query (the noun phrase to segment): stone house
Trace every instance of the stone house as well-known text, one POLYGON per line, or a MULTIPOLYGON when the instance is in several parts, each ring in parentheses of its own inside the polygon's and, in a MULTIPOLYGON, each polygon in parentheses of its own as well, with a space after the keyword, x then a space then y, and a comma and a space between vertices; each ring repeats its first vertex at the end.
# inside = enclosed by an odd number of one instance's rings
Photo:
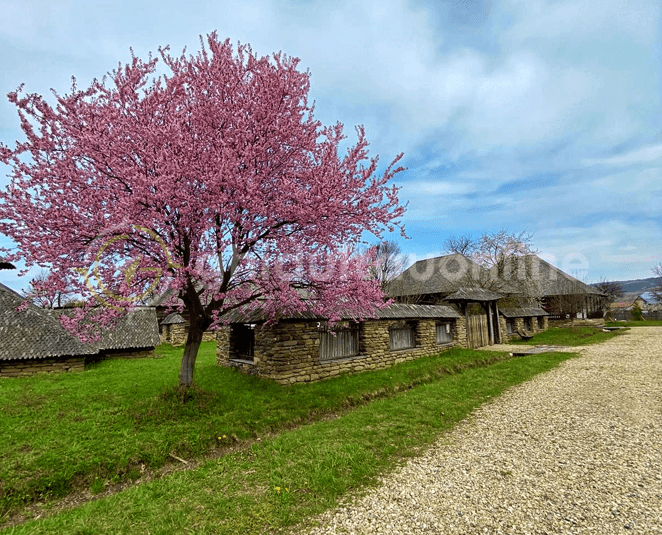
POLYGON ((62 327, 57 318, 40 308, 30 303, 23 309, 16 309, 26 301, 22 296, 0 283, 0 364, 0 377, 10 377, 32 375, 37 373, 84 370, 85 360, 98 355, 98 349, 81 342, 62 327))
MULTIPOLYGON (((185 307, 179 312, 173 311, 171 307, 166 307, 165 304, 168 300, 174 294, 174 290, 168 290, 160 295, 154 297, 148 302, 148 306, 156 308, 156 312, 159 332, 161 339, 161 343, 168 343, 174 346, 180 346, 185 344, 187 338, 189 326, 189 312, 185 307)), ((208 330, 203 333, 203 341, 212 341, 216 339, 216 335, 215 331, 208 330)), ((183 302, 179 302, 183 307, 183 302)))
POLYGON ((528 333, 534 334, 538 332, 546 331, 549 327, 548 318, 548 313, 543 309, 539 307, 523 307, 519 308, 499 308, 499 321, 504 343, 513 339, 520 339, 517 333, 518 329, 528 333))
POLYGON ((55 311, 40 308, 28 302, 20 295, 4 285, 0 285, 0 377, 24 376, 39 373, 59 371, 82 371, 87 363, 110 358, 133 358, 153 356, 154 347, 160 343, 155 309, 144 307, 129 311, 116 327, 104 333, 101 339, 95 344, 82 343, 59 324, 59 315, 65 312, 63 309, 55 311))
POLYGON ((378 312, 376 318, 358 322, 347 320, 338 323, 330 330, 325 320, 312 314, 302 313, 268 325, 258 311, 246 316, 235 315, 229 326, 217 332, 217 361, 219 365, 233 367, 250 374, 270 378, 284 385, 319 380, 341 374, 388 367, 394 364, 436 354, 454 346, 466 347, 466 324, 463 316, 451 307, 445 306, 394 304, 378 312))

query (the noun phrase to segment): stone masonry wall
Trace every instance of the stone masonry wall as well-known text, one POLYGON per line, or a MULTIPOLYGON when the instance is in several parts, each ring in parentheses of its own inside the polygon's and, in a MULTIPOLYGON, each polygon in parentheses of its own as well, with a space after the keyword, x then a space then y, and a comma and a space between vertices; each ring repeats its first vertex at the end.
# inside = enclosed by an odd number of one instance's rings
MULTIPOLYGON (((499 318, 499 323, 502 334, 503 341, 506 342, 512 340, 518 340, 519 336, 516 331, 520 329, 524 331, 524 318, 513 318, 513 333, 509 335, 507 333, 507 321, 505 317, 501 316, 499 318)), ((531 329, 529 332, 536 333, 545 331, 549 329, 549 321, 547 316, 543 316, 543 328, 539 328, 537 317, 530 317, 531 329)))
MULTIPOLYGON (((170 339, 168 343, 174 346, 181 346, 185 345, 188 333, 188 326, 182 323, 180 324, 174 324, 170 325, 170 339)), ((216 340, 216 335, 215 331, 204 331, 202 341, 212 341, 216 340)), ((166 339, 161 341, 167 341, 166 339)))
POLYGON ((69 371, 83 371, 85 363, 85 356, 72 356, 74 357, 62 358, 24 359, 8 361, 0 360, 0 378, 9 377, 29 376, 41 373, 47 373, 69 371))
MULTIPOLYGON (((375 320, 359 323, 359 355, 328 361, 319 361, 320 331, 316 322, 282 322, 269 326, 257 326, 255 330, 255 347, 253 363, 233 361, 230 356, 232 349, 232 335, 222 334, 217 335, 217 364, 235 367, 245 372, 273 379, 283 385, 315 381, 345 373, 352 373, 367 370, 384 368, 397 363, 435 354, 459 344, 457 340, 449 344, 437 345, 436 340, 436 320, 418 320, 415 332, 416 348, 390 351, 389 326, 398 322, 394 320, 375 320)), ((458 336, 458 325, 453 335, 458 336)), ((466 341, 466 331, 462 339, 466 341)))

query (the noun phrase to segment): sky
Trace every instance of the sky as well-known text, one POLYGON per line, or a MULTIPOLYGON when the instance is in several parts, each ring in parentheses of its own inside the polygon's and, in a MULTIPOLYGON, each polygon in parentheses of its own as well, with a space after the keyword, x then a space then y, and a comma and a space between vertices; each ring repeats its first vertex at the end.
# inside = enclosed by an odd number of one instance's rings
MULTIPOLYGON (((249 44, 259 56, 280 52, 300 58, 300 68, 311 70, 310 97, 316 101, 316 118, 328 125, 341 121, 351 142, 356 140, 354 125, 364 124, 371 154, 386 165, 401 151, 406 170, 394 179, 407 210, 403 218, 408 239, 396 234, 384 236, 397 242, 411 262, 443 254, 443 243, 450 235, 478 235, 503 229, 533 233, 533 242, 542 257, 586 282, 652 277, 651 268, 662 261, 662 4, 657 0, 420 0, 334 0, 152 1, 0 0, 0 142, 11 146, 23 137, 15 107, 3 97, 23 83, 29 93, 70 92, 72 74, 81 88, 130 59, 130 47, 141 58, 167 44, 174 52, 199 50, 200 36, 216 30, 221 38, 249 44)), ((1 271, 0 280, 16 289, 26 288, 29 276, 18 279, 15 271, 1 271)), ((7 187, 9 168, 0 164, 0 189, 7 187)), ((0 246, 11 247, 12 241, 0 234, 0 246)))

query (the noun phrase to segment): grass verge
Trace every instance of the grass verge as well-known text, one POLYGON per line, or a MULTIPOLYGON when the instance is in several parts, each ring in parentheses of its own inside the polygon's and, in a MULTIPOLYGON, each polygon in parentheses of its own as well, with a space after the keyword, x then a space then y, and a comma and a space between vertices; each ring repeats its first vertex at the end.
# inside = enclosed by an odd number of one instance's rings
POLYGON ((558 353, 549 353, 517 358, 447 376, 390 397, 377 400, 348 412, 336 419, 324 421, 283 432, 278 437, 255 443, 249 448, 207 463, 194 470, 173 474, 45 519, 30 522, 13 528, 12 534, 38 534, 65 533, 77 535, 102 533, 151 534, 189 533, 210 534, 246 534, 272 532, 302 522, 314 515, 334 506, 340 498, 377 481, 378 476, 426 447, 482 403, 499 395, 506 389, 552 368, 574 355, 558 353))
POLYGON ((662 326, 662 320, 645 320, 643 321, 622 321, 606 322, 606 326, 615 327, 635 327, 658 326, 662 326))
POLYGON ((536 333, 531 340, 522 340, 514 339, 509 343, 525 345, 550 345, 573 346, 579 346, 597 343, 601 343, 623 334, 623 331, 604 332, 599 328, 587 326, 577 326, 575 327, 553 327, 544 332, 536 333))
POLYGON ((216 452, 221 453, 240 441, 259 437, 316 420, 420 384, 433 381, 440 376, 474 366, 484 366, 506 356, 481 351, 451 350, 434 357, 420 359, 375 372, 343 376, 327 381, 284 388, 270 381, 248 376, 215 365, 215 342, 202 344, 196 367, 196 387, 183 400, 176 387, 182 349, 164 345, 157 349, 163 357, 158 359, 104 361, 81 373, 44 375, 0 381, 0 522, 32 502, 45 502, 86 488, 97 494, 112 485, 140 478, 145 469, 157 469, 170 462, 177 463, 172 456, 188 460, 216 452))

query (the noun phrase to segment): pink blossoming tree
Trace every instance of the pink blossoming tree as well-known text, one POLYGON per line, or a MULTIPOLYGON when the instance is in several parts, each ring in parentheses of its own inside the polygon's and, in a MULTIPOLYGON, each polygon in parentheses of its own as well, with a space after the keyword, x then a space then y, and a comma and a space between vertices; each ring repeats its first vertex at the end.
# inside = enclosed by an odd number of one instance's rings
POLYGON ((54 92, 55 106, 38 95, 15 91, 8 96, 17 107, 26 140, 11 148, 0 144, 0 160, 11 167, 11 184, 0 195, 0 230, 19 245, 6 259, 49 268, 51 275, 44 282, 53 292, 65 289, 84 296, 89 307, 63 319, 69 328, 90 324, 85 312, 96 311, 99 326, 135 304, 139 296, 169 294, 169 306, 188 309, 190 324, 180 372, 180 387, 192 385, 195 360, 205 330, 228 322, 228 314, 259 308, 270 319, 304 310, 332 319, 369 317, 384 303, 379 284, 368 276, 370 259, 354 253, 364 232, 380 238, 385 229, 404 231, 399 219, 404 211, 389 180, 400 171, 398 155, 382 174, 377 172, 377 158, 369 158, 363 127, 357 127, 358 142, 340 156, 338 147, 344 137, 341 123, 327 128, 313 118, 314 106, 307 101, 310 73, 297 71, 298 59, 278 54, 260 59, 245 44, 234 51, 228 39, 222 43, 213 32, 196 55, 171 56, 167 46, 145 62, 132 55, 132 61, 80 91, 74 79, 71 93, 62 97, 54 92), (155 76, 159 56, 169 71, 167 75, 155 76))

